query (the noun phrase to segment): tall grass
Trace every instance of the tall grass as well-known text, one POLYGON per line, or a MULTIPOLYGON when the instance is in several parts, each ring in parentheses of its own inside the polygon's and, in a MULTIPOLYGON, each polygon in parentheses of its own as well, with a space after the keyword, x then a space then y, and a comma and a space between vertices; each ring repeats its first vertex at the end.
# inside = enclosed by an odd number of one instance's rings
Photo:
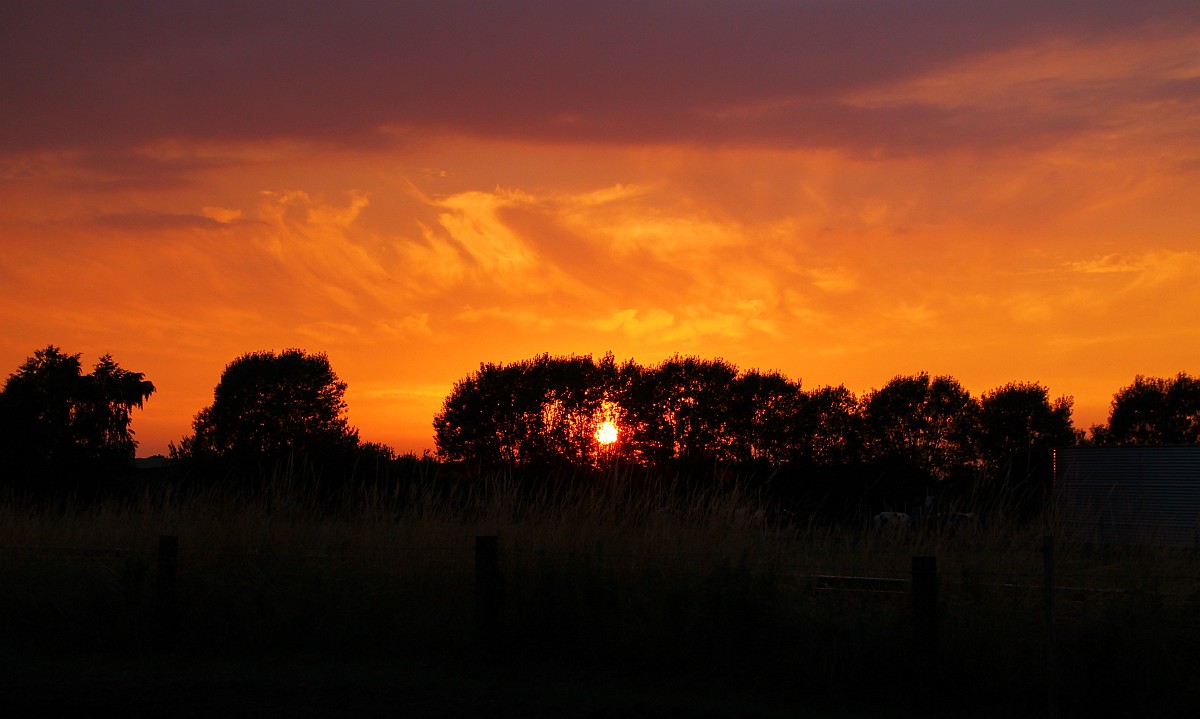
MULTIPOLYGON (((10 654, 63 650, 139 654, 154 652, 155 552, 158 535, 179 536, 179 635, 174 651, 214 655, 312 652, 373 656, 463 657, 474 654, 474 537, 499 535, 505 588, 501 653, 516 662, 556 662, 693 675, 807 695, 876 698, 912 693, 914 674, 911 609, 907 594, 822 589, 816 575, 906 579, 914 555, 938 559, 941 630, 939 682, 922 690, 946 698, 968 693, 1037 706, 1046 684, 1042 536, 1058 533, 1053 513, 1025 522, 1004 516, 1001 505, 983 507, 974 521, 953 526, 930 522, 900 534, 781 515, 742 485, 636 480, 616 472, 584 482, 559 478, 530 484, 499 475, 464 484, 420 476, 380 482, 331 501, 282 472, 260 493, 148 491, 135 500, 41 509, 12 500, 0 504, 0 649, 10 654)), ((1200 664, 1200 566, 1193 552, 1149 548, 1089 547, 1058 537, 1058 592, 1058 638, 1063 691, 1068 705, 1171 709, 1200 696, 1193 669, 1200 664)))

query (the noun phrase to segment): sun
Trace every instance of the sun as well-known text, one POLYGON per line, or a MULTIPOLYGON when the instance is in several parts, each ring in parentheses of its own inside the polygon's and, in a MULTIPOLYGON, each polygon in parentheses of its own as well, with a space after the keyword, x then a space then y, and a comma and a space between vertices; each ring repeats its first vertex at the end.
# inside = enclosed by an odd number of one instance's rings
POLYGON ((618 438, 618 429, 614 423, 606 420, 599 425, 594 435, 598 443, 602 445, 609 445, 615 443, 618 438))

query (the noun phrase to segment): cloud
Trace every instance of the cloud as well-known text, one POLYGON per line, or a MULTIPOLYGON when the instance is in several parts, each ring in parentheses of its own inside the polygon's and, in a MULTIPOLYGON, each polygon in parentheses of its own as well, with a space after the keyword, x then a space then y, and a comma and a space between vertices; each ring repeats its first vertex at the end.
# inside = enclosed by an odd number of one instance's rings
POLYGON ((299 325, 293 329, 297 334, 314 341, 315 346, 322 347, 337 346, 361 336, 363 328, 355 324, 350 324, 324 321, 299 325))
POLYGON ((464 251, 464 255, 480 273, 501 280, 511 276, 522 286, 528 286, 527 277, 538 269, 538 259, 535 253, 497 217, 498 210, 509 204, 522 201, 522 194, 502 191, 496 193, 476 192, 461 193, 440 201, 437 206, 444 211, 439 215, 439 223, 464 251))
MULTIPOLYGON (((287 139, 349 147, 377 147, 416 127, 484 136, 571 142, 777 144, 806 147, 839 146, 863 151, 1016 142, 1029 135, 1070 133, 1091 126, 1092 109, 1078 104, 1050 117, 1005 114, 1003 106, 957 107, 917 102, 865 105, 852 99, 861 93, 911 82, 991 55, 1052 44, 1096 47, 1122 39, 1187 36, 1200 26, 1191 0, 1101 1, 1086 4, 923 0, 901 3, 811 0, 783 3, 698 2, 669 0, 617 7, 605 2, 411 2, 383 5, 365 0, 295 6, 282 0, 239 4, 217 10, 208 2, 133 2, 102 6, 84 1, 59 3, 7 2, 0 18, 0 65, 20 69, 0 79, 0 149, 11 152, 68 147, 130 149, 164 139, 257 141, 287 139)), ((1188 84, 1160 92, 1195 94, 1188 84)))
POLYGON ((133 191, 154 191, 175 190, 193 187, 198 176, 241 164, 244 160, 231 155, 215 156, 203 148, 143 147, 125 147, 118 145, 95 145, 81 150, 73 149, 74 144, 64 144, 51 150, 23 158, 28 178, 45 181, 56 190, 118 194, 133 191))
POLYGON ((511 324, 521 328, 540 331, 550 330, 559 324, 555 319, 532 309, 517 309, 498 306, 491 306, 482 308, 466 307, 455 315, 455 319, 470 323, 496 323, 511 324))
MULTIPOLYGON (((776 268, 779 252, 795 252, 804 248, 756 247, 752 239, 762 231, 709 216, 707 212, 653 188, 622 185, 568 192, 473 191, 423 200, 438 213, 435 225, 424 226, 420 239, 395 239, 407 269, 407 283, 422 288, 429 302, 458 309, 440 314, 443 335, 485 332, 493 336, 510 326, 525 336, 567 337, 601 333, 647 343, 664 350, 715 338, 741 340, 754 336, 775 337, 781 329, 774 315, 780 304, 780 287, 790 280, 805 281, 809 271, 776 268)), ((851 291, 843 269, 836 277, 831 269, 824 278, 842 293, 851 291)))
POLYGON ((206 217, 210 218, 221 224, 230 224, 241 218, 243 213, 242 210, 225 208, 214 206, 206 206, 202 208, 202 214, 206 217))
POLYGON ((625 309, 613 313, 610 317, 598 320, 593 323, 596 328, 605 331, 622 331, 635 338, 653 334, 664 335, 675 323, 675 314, 661 309, 650 310, 643 313, 636 309, 625 309))
POLYGON ((758 303, 754 301, 723 309, 716 309, 704 304, 685 305, 674 312, 659 308, 644 310, 624 309, 589 323, 591 327, 604 332, 620 333, 634 339, 645 340, 653 346, 668 347, 675 345, 694 346, 696 342, 714 339, 740 339, 753 334, 770 335, 778 331, 777 321, 758 303))
POLYGON ((1067 263, 1068 271, 1084 274, 1102 274, 1142 272, 1145 268, 1144 260, 1123 255, 1113 254, 1097 258, 1085 260, 1080 260, 1067 263))
POLYGON ((1194 285, 1200 276, 1200 253, 1190 251, 1150 250, 1136 253, 1111 254, 1093 258, 1068 262, 1065 266, 1068 273, 1083 276, 1113 277, 1130 289, 1155 288, 1173 284, 1194 285))
POLYGON ((843 294, 851 292, 858 288, 858 281, 854 272, 844 267, 829 267, 825 268, 814 268, 809 271, 813 285, 822 290, 831 293, 843 294))
POLYGON ((160 212, 104 214, 96 218, 95 223, 101 227, 136 232, 194 229, 203 230, 213 230, 221 227, 224 223, 206 214, 180 214, 160 212))
POLYGON ((914 304, 906 302, 901 302, 894 307, 885 311, 884 315, 886 319, 899 322, 904 324, 922 327, 930 326, 937 318, 937 312, 922 304, 914 304))
POLYGON ((374 329, 385 334, 398 337, 431 337, 433 333, 430 324, 430 315, 425 311, 416 315, 405 316, 394 320, 377 323, 374 329))

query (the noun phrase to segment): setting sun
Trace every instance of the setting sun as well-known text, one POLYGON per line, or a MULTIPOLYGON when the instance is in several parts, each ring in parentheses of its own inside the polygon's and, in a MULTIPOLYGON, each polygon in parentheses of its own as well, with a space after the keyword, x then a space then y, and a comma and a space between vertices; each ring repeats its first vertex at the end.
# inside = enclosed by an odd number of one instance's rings
POLYGON ((598 427, 595 433, 595 437, 598 443, 602 445, 609 445, 615 443, 618 438, 618 430, 615 424, 610 421, 604 421, 598 427))

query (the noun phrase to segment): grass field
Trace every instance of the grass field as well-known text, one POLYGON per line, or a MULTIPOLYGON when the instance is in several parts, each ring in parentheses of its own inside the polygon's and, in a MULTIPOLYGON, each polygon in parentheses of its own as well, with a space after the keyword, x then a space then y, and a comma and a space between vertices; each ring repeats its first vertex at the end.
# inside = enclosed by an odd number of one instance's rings
MULTIPOLYGON (((432 479, 381 485, 331 505, 283 480, 255 499, 217 492, 147 492, 139 500, 39 509, 12 500, 0 507, 0 653, 20 697, 36 697, 41 687, 74 684, 85 704, 145 683, 165 696, 208 685, 213 697, 254 686, 262 698, 313 690, 312 708, 343 690, 391 705, 415 697, 434 716, 439 706, 511 700, 513 716, 600 715, 590 708, 638 705, 651 715, 694 716, 698 706, 712 706, 713 716, 832 715, 895 715, 941 711, 957 717, 1044 711, 1048 682, 1042 537, 1056 533, 1052 515, 1018 525, 994 512, 953 530, 931 526, 896 535, 775 515, 736 485, 686 490, 652 485, 634 489, 615 476, 595 483, 522 488, 501 479, 449 486, 432 479), (504 592, 496 641, 484 645, 476 633, 475 536, 498 535, 504 592), (937 559, 937 654, 918 652, 908 584, 819 578, 909 579, 913 555, 937 559), (158 618, 158 536, 178 536, 177 629, 164 646, 158 618)), ((1056 684, 1064 717, 1103 709, 1130 716, 1170 715, 1200 700, 1200 565, 1193 551, 1086 546, 1056 536, 1056 684)))

